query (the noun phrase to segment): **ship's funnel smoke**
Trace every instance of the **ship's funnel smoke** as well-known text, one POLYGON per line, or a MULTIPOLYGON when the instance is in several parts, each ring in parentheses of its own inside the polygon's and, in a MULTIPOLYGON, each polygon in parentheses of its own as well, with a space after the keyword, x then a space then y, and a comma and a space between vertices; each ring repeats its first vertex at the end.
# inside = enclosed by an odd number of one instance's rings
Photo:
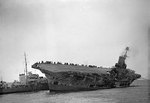
POLYGON ((128 52, 128 55, 133 58, 140 56, 139 55, 139 49, 138 51, 137 47, 130 47, 130 51, 129 49, 130 52, 128 52))
POLYGON ((125 47, 127 48, 124 50, 129 51, 129 47, 125 47))
POLYGON ((121 54, 122 57, 125 53, 127 49, 127 57, 132 57, 133 58, 138 56, 139 54, 139 50, 135 47, 131 47, 130 45, 130 48, 128 47, 125 48, 125 49, 121 54))
POLYGON ((126 53, 130 50, 129 47, 124 48, 126 49, 121 53, 121 56, 129 57, 127 56, 128 54, 126 53))

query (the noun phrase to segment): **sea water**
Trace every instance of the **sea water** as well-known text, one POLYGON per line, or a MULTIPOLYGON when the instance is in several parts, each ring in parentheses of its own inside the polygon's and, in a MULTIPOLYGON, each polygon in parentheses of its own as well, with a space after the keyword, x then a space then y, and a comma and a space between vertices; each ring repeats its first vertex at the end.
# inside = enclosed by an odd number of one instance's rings
POLYGON ((104 89, 100 90, 90 91, 72 92, 68 93, 49 93, 49 91, 45 91, 25 93, 18 93, 10 94, 0 95, 0 103, 150 103, 149 92, 149 85, 150 81, 146 80, 138 80, 134 82, 133 82, 131 86, 132 87, 122 88, 104 89))

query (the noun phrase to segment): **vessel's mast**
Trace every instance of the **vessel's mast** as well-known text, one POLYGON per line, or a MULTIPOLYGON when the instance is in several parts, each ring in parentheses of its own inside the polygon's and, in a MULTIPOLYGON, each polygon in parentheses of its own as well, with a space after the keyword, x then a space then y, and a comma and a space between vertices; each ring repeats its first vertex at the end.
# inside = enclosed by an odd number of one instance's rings
POLYGON ((27 85, 27 71, 28 73, 27 68, 27 64, 26 53, 24 53, 25 61, 25 73, 26 83, 27 85))
POLYGON ((129 47, 126 47, 124 57, 125 59, 127 56, 127 52, 129 51, 129 47))

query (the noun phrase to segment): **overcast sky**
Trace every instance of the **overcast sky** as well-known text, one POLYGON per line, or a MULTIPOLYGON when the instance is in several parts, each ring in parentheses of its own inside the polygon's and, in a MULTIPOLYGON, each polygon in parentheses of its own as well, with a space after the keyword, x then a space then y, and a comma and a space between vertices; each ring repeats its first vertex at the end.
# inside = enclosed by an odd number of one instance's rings
POLYGON ((114 66, 117 61, 119 56, 123 51, 126 46, 130 46, 129 57, 126 62, 129 68, 139 73, 144 77, 148 77, 148 29, 150 25, 150 21, 149 8, 150 0, 0 0, 0 76, 3 80, 8 81, 12 81, 18 79, 20 73, 24 73, 24 52, 28 53, 27 54, 28 64, 28 69, 33 71, 35 73, 39 73, 39 71, 36 71, 31 68, 32 64, 39 61, 51 61, 70 62, 82 64, 91 64, 99 66, 109 67, 114 66))

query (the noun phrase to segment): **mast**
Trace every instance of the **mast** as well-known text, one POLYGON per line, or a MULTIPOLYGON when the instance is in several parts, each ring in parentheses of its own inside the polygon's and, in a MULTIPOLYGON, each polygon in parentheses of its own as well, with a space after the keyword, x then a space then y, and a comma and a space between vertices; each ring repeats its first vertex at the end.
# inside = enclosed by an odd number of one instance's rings
POLYGON ((126 60, 127 54, 128 50, 129 52, 129 47, 126 47, 125 50, 125 54, 123 56, 126 60))
POLYGON ((26 85, 27 83, 27 71, 28 73, 27 68, 27 64, 26 53, 24 53, 25 61, 25 73, 26 85))

